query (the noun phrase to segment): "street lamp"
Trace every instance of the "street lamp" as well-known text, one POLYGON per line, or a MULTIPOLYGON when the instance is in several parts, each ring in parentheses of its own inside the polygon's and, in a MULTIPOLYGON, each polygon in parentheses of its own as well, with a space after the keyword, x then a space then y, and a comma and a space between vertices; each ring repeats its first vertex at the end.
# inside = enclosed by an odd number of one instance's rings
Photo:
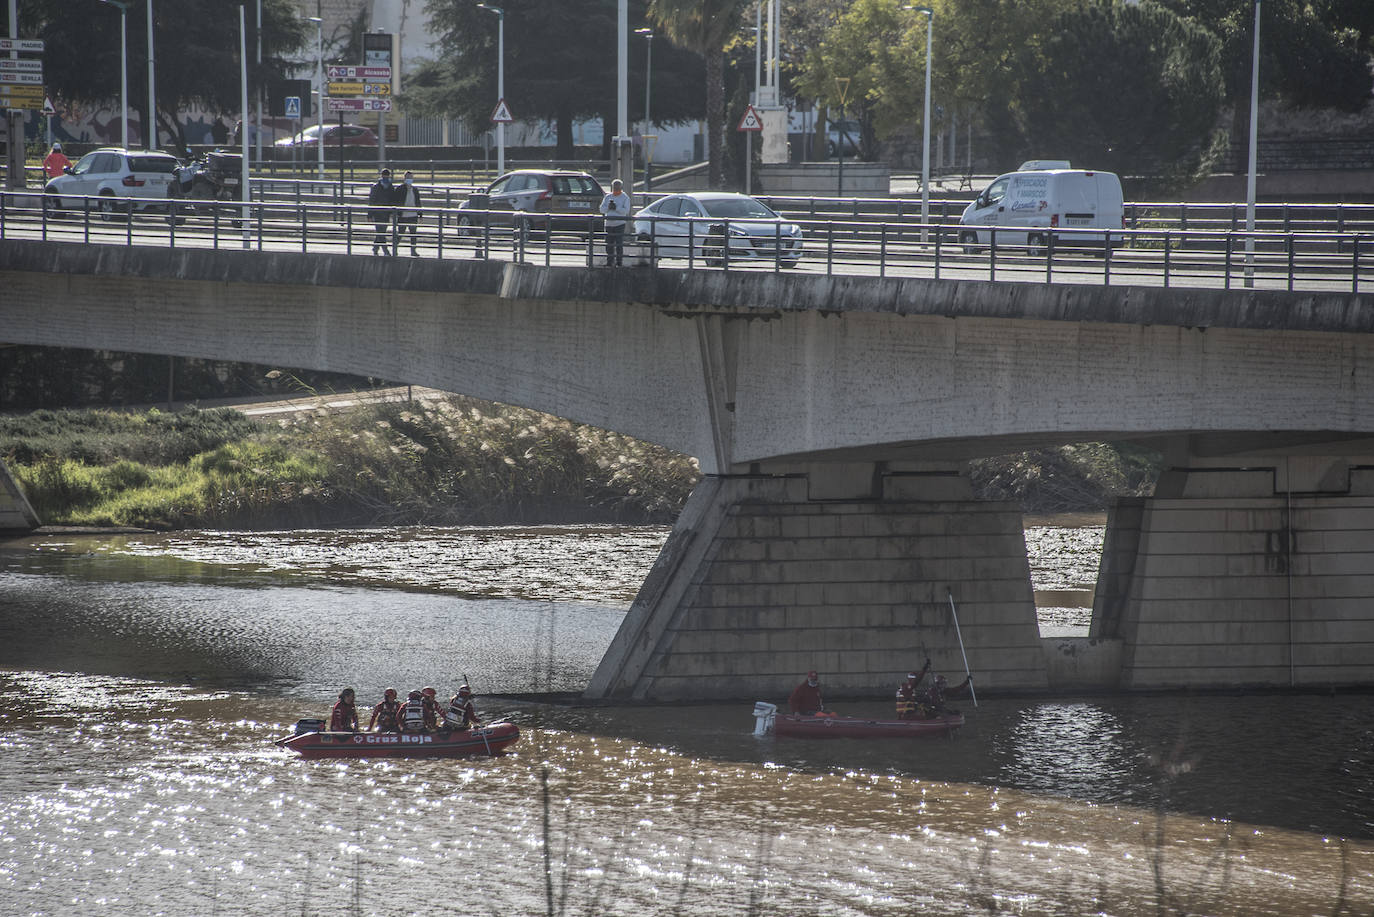
POLYGON ((316 82, 317 88, 316 99, 317 129, 317 179, 324 180, 325 137, 323 127, 323 117, 326 93, 326 85, 324 81, 322 29, 322 19, 318 17, 304 17, 306 21, 314 22, 317 26, 317 65, 316 82))
POLYGON ((929 7, 906 5, 903 9, 927 14, 927 34, 924 95, 922 171, 922 187, 921 230, 922 242, 927 239, 929 216, 929 180, 931 101, 931 68, 933 29, 933 9, 929 7))
MULTIPOLYGON (((497 15, 498 19, 498 77, 497 81, 498 103, 504 99, 504 9, 485 3, 479 3, 477 8, 486 10, 497 15)), ((498 174, 504 174, 505 150, 505 121, 498 121, 496 130, 497 134, 498 156, 498 174)))
POLYGON ((145 149, 157 149, 158 134, 156 120, 156 102, 154 74, 155 70, 154 61, 154 24, 152 0, 147 0, 147 45, 149 117, 150 121, 149 129, 145 134, 145 149), (146 142, 150 137, 151 143, 146 142))
POLYGON ((121 78, 120 82, 121 104, 122 146, 126 151, 129 147, 128 126, 127 52, 127 14, 128 4, 127 0, 101 0, 119 9, 121 14, 121 78))
POLYGON ((644 116, 644 133, 647 134, 651 130, 650 111, 650 99, 653 31, 647 27, 634 30, 636 34, 642 35, 646 41, 646 74, 644 116))
POLYGON ((1257 156, 1258 85, 1259 75, 1260 33, 1260 16, 1262 0, 1254 0, 1254 32, 1252 56, 1252 79, 1250 109, 1246 219, 1246 286, 1253 285, 1254 244, 1257 156))

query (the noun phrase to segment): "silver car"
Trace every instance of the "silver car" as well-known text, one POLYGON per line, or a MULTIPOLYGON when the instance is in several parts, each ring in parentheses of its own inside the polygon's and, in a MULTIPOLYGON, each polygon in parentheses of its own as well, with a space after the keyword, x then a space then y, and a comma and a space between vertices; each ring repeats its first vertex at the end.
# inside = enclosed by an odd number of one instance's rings
POLYGON ((725 260, 778 260, 784 266, 794 266, 802 257, 803 237, 801 229, 752 197, 732 192, 700 192, 669 195, 643 208, 636 216, 634 226, 637 239, 653 241, 658 257, 687 258, 691 249, 693 258, 702 258, 709 264, 718 264, 725 260))
POLYGON ((137 198, 133 205, 134 210, 166 210, 179 162, 174 156, 156 151, 136 151, 117 148, 101 148, 88 153, 62 174, 49 180, 44 187, 46 206, 51 209, 81 209, 92 206, 98 208, 106 217, 126 213, 129 205, 120 198, 137 198))

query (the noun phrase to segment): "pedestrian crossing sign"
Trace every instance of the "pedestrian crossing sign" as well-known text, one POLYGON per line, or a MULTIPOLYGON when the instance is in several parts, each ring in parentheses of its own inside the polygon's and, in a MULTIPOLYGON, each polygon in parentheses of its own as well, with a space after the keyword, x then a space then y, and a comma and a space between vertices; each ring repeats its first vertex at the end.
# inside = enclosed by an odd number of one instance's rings
POLYGON ((299 120, 301 116, 301 100, 299 96, 288 96, 284 98, 284 114, 286 118, 299 120))
POLYGON ((746 106, 746 109, 737 128, 738 131, 749 132, 758 132, 763 130, 763 124, 761 118, 758 113, 754 108, 752 104, 746 106))
POLYGON ((514 120, 504 98, 501 97, 491 117, 491 121, 499 123, 510 123, 514 120))

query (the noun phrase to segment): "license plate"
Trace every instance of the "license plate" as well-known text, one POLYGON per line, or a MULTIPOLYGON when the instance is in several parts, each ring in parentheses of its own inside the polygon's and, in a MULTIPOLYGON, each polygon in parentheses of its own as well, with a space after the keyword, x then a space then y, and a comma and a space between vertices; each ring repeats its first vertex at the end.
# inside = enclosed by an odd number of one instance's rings
POLYGON ((584 201, 569 201, 568 205, 570 209, 590 209, 591 205, 590 202, 584 201))
POLYGON ((236 185, 240 183, 238 178, 229 177, 224 179, 224 184, 229 185, 236 185))
POLYGON ((1066 225, 1073 226, 1086 226, 1091 224, 1091 220, 1083 218, 1071 218, 1066 220, 1066 225))

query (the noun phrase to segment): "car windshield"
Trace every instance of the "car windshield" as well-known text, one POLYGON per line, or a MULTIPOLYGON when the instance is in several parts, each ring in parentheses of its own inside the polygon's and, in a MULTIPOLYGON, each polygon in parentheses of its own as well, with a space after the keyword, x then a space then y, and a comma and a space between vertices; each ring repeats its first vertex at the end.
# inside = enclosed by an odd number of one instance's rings
POLYGON ((750 218, 773 219, 777 217, 775 213, 757 201, 750 198, 743 197, 705 200, 701 202, 708 215, 719 218, 750 218))
POLYGON ((177 163, 172 157, 158 156, 130 156, 128 160, 130 171, 138 173, 173 173, 177 167, 177 163))

